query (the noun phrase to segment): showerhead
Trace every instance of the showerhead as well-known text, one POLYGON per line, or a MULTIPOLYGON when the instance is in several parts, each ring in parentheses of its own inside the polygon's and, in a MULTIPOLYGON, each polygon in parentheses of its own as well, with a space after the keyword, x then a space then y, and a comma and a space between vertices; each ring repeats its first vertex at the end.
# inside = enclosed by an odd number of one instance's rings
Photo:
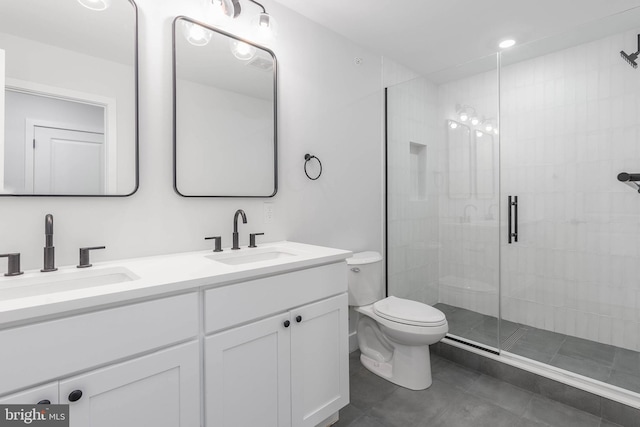
POLYGON ((640 53, 640 34, 638 34, 638 51, 635 52, 631 54, 628 54, 623 51, 620 51, 621 57, 627 61, 634 69, 637 69, 638 65, 636 61, 637 60, 640 53))
POLYGON ((627 54, 623 51, 620 51, 621 57, 624 58, 635 70, 638 66, 636 59, 637 59, 640 52, 636 52, 632 54, 627 54))

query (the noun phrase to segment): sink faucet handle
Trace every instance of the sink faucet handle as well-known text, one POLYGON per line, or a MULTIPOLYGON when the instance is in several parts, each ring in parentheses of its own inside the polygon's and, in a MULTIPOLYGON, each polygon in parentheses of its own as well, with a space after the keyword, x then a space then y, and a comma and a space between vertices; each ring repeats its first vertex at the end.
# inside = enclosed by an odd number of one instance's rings
POLYGON ((263 235, 265 234, 263 233, 250 233, 250 245, 247 247, 252 248, 256 248, 256 236, 263 235))
POLYGON ((221 248, 221 236, 214 236, 212 237, 205 237, 205 240, 211 240, 211 239, 215 240, 215 249, 212 251, 215 252, 220 252, 224 251, 221 248))
POLYGON ((90 251, 93 250, 104 249, 107 247, 103 246, 97 246, 95 247, 88 247, 80 248, 79 253, 79 265, 77 265, 77 268, 87 268, 93 266, 90 262, 90 251))
POLYGON ((8 254, 4 254, 0 255, 0 258, 4 257, 8 258, 8 271, 3 275, 8 276, 16 276, 24 273, 20 270, 20 253, 10 253, 8 254))

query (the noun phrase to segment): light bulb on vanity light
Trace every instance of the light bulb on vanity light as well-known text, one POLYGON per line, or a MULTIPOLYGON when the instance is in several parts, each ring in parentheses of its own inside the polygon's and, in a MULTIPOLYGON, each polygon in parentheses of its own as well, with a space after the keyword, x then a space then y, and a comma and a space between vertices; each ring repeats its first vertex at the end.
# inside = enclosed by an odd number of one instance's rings
POLYGON ((223 26, 228 23, 233 19, 235 11, 234 4, 229 0, 205 0, 208 11, 207 16, 211 18, 212 23, 217 26, 223 26))
POLYGON ((252 24, 253 33, 256 39, 261 42, 269 42, 275 39, 277 35, 278 26, 276 20, 266 12, 262 12, 252 19, 251 26, 252 24))
POLYGON ((459 126, 457 122, 453 121, 450 120, 449 122, 449 126, 451 129, 455 129, 459 126))
POLYGON ((189 43, 195 46, 204 46, 208 44, 212 36, 212 32, 206 28, 194 23, 186 21, 183 21, 183 33, 185 37, 189 43))
POLYGON ((484 135, 482 131, 480 131, 476 130, 476 136, 477 138, 481 138, 484 135))
POLYGON ((77 0, 80 4, 88 9, 96 11, 103 11, 110 7, 111 1, 111 0, 77 0))
POLYGON ((473 126, 477 126, 480 122, 480 120, 476 117, 472 117, 471 119, 471 123, 473 126))

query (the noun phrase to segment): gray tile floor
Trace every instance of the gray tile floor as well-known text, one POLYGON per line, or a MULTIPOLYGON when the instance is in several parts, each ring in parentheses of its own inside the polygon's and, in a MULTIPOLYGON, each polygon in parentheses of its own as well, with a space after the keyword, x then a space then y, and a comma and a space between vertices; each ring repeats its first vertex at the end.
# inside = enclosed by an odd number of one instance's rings
MULTIPOLYGON (((515 354, 541 362, 640 393, 640 353, 629 350, 527 326, 507 321, 503 321, 500 327, 500 340, 503 344, 501 348, 515 354)), ((451 333, 498 349, 498 322, 496 318, 461 308, 440 303, 435 306, 446 314, 451 333)))
POLYGON ((359 361, 359 351, 350 355, 350 375, 351 403, 340 411, 340 420, 334 427, 442 427, 446 426, 455 427, 504 427, 508 426, 529 427, 592 427, 611 427, 616 425, 595 416, 529 392, 507 383, 466 368, 432 354, 433 385, 425 391, 414 391, 399 387, 369 372, 359 361))

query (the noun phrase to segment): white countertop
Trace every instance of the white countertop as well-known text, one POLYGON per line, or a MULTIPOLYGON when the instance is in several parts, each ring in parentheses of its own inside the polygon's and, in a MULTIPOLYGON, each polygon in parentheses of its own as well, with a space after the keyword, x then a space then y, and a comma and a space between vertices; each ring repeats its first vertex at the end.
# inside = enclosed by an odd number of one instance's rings
POLYGON ((350 251, 284 241, 261 244, 255 249, 245 247, 235 252, 226 247, 223 252, 215 253, 210 250, 96 263, 88 269, 79 269, 74 266, 59 267, 59 271, 43 273, 38 270, 26 271, 24 275, 9 277, 0 276, 0 327, 26 322, 31 319, 88 309, 95 307, 160 296, 167 294, 199 290, 204 287, 214 287, 341 261, 353 255, 350 251), (85 275, 97 275, 114 271, 125 273, 135 279, 118 283, 97 285, 60 291, 55 289, 55 283, 85 275), (266 252, 286 252, 289 256, 234 265, 227 265, 214 259, 247 256, 266 252), (31 294, 12 295, 12 289, 25 286, 33 287, 35 291, 31 294), (52 291, 46 290, 50 284, 52 291))

